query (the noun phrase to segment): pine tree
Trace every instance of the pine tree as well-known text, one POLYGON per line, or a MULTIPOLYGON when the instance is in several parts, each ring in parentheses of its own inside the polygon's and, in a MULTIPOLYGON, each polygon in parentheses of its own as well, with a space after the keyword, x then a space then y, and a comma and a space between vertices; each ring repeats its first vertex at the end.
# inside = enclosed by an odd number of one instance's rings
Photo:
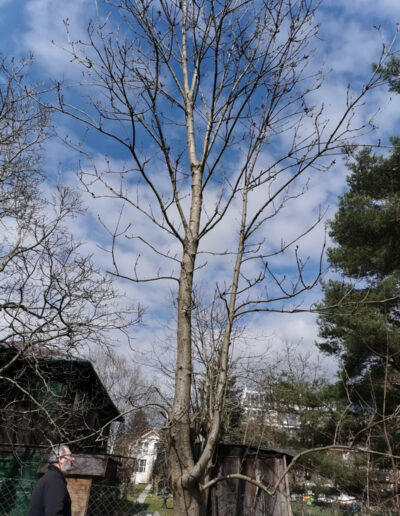
POLYGON ((339 208, 331 225, 330 235, 338 246, 328 251, 328 257, 332 266, 343 275, 343 280, 332 280, 324 285, 324 300, 321 308, 334 307, 323 312, 319 319, 320 335, 325 340, 318 345, 323 351, 340 357, 346 376, 358 383, 382 376, 387 360, 392 370, 400 372, 400 322, 399 318, 400 300, 400 254, 398 248, 400 237, 400 140, 394 137, 392 151, 388 157, 374 155, 370 149, 364 149, 356 157, 355 163, 349 166, 351 173, 348 178, 349 190, 340 200, 339 208))
POLYGON ((323 285, 324 299, 320 306, 319 324, 321 341, 318 345, 321 350, 339 358, 341 380, 338 385, 342 398, 348 402, 347 427, 342 433, 342 439, 352 444, 363 447, 383 455, 370 454, 369 470, 372 470, 379 497, 392 495, 396 507, 400 508, 398 466, 394 456, 399 454, 399 432, 396 414, 399 396, 400 376, 400 254, 398 248, 400 237, 400 138, 392 138, 392 150, 387 156, 375 155, 369 147, 358 153, 349 168, 351 172, 348 178, 349 190, 340 199, 339 208, 330 226, 330 235, 337 246, 328 251, 328 259, 334 270, 342 275, 342 279, 332 280, 323 285), (379 476, 383 469, 391 479, 392 492, 385 494, 379 476))

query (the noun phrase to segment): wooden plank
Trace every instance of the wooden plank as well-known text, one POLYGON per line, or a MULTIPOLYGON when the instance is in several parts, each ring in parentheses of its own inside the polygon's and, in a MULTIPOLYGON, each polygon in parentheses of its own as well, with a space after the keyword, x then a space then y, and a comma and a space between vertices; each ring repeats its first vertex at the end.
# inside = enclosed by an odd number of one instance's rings
MULTIPOLYGON (((83 454, 74 455, 75 460, 72 468, 66 477, 97 477, 104 478, 106 474, 108 459, 108 457, 83 454)), ((42 462, 38 470, 38 474, 43 474, 47 471, 48 465, 48 458, 45 458, 42 462)))

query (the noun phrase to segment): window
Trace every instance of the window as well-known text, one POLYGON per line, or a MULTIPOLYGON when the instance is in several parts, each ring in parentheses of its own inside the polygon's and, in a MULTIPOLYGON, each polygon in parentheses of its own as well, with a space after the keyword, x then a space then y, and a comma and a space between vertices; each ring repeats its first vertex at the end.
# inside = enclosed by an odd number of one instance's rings
POLYGON ((146 468, 146 461, 145 459, 141 459, 136 462, 136 472, 141 473, 145 472, 146 468))
POLYGON ((262 408, 263 404, 263 395, 259 393, 255 392, 248 392, 246 393, 247 401, 247 406, 253 408, 262 408))
POLYGON ((72 408, 73 411, 81 411, 88 407, 88 397, 86 392, 81 391, 77 390, 74 395, 74 398, 72 408))
POLYGON ((296 427, 300 426, 300 420, 298 415, 297 414, 293 414, 285 413, 287 414, 283 414, 283 420, 282 422, 284 426, 291 427, 296 427))
POLYGON ((61 401, 61 399, 65 393, 65 386, 60 382, 49 380, 50 381, 39 380, 37 386, 38 391, 36 395, 39 402, 46 410, 53 411, 59 409, 59 405, 61 401))

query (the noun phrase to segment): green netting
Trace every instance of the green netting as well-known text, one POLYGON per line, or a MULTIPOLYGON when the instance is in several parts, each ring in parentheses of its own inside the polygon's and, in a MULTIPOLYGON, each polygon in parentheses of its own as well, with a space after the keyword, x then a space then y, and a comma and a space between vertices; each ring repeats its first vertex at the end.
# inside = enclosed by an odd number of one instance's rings
POLYGON ((0 479, 3 479, 16 476, 12 474, 16 472, 17 461, 13 455, 10 456, 0 456, 0 479))
POLYGON ((25 452, 8 455, 4 455, 0 456, 0 516, 6 515, 9 516, 25 516, 27 512, 29 502, 32 490, 37 480, 37 471, 42 458, 41 453, 25 452))

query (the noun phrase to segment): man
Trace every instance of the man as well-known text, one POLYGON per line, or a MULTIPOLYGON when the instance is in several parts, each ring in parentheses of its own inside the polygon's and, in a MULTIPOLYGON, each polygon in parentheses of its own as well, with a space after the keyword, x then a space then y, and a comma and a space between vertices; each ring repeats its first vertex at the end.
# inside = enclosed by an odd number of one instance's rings
POLYGON ((49 460, 49 465, 48 470, 43 477, 39 480, 34 489, 32 495, 27 516, 71 516, 71 500, 67 488, 66 480, 64 476, 73 466, 74 459, 68 446, 62 444, 53 448, 49 460))

